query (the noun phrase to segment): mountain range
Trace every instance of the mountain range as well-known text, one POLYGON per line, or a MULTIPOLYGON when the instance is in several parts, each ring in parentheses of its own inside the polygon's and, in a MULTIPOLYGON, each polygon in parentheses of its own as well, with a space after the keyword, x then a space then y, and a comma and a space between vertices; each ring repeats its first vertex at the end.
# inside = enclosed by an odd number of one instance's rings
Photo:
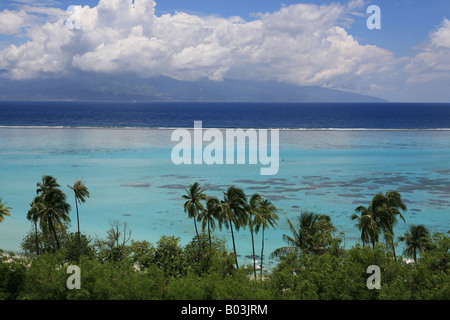
POLYGON ((182 81, 163 76, 153 78, 143 79, 134 77, 82 74, 77 77, 65 78, 54 78, 27 80, 12 80, 0 79, 0 100, 49 100, 130 101, 216 101, 265 102, 383 102, 383 99, 349 92, 314 86, 299 86, 272 81, 255 81, 224 79, 223 81, 199 80, 195 81, 182 81))

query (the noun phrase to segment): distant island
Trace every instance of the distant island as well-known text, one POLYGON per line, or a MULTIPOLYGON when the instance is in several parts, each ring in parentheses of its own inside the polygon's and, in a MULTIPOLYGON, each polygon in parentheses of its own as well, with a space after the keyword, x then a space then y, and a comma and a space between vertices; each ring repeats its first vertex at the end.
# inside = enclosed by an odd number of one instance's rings
POLYGON ((385 100, 379 98, 316 86, 299 86, 272 81, 254 81, 225 79, 221 81, 202 80, 192 81, 181 81, 165 76, 143 79, 132 77, 119 77, 115 76, 81 73, 78 77, 64 78, 53 78, 13 81, 0 78, 0 100, 43 101, 55 100, 60 101, 86 100, 129 101, 175 101, 230 102, 234 101, 245 102, 384 102, 385 100))

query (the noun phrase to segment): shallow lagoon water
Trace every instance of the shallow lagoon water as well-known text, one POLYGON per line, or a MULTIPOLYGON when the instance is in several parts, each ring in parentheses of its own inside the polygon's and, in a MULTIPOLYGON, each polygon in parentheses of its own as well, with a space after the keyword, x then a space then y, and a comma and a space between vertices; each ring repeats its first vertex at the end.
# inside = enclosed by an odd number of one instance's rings
MULTIPOLYGON (((91 193, 91 198, 80 206, 80 222, 82 232, 98 238, 104 238, 111 222, 115 220, 128 223, 134 240, 147 240, 155 244, 163 234, 181 237, 181 245, 191 241, 195 233, 193 223, 183 211, 184 188, 198 180, 207 193, 220 198, 228 186, 234 185, 243 189, 249 197, 256 192, 269 199, 279 208, 278 228, 265 232, 265 255, 284 245, 282 234, 290 234, 286 218, 294 219, 304 210, 330 215, 339 232, 345 233, 345 247, 349 248, 359 240, 359 233, 350 217, 358 205, 367 206, 375 193, 396 190, 400 192, 408 208, 405 225, 400 219, 394 231, 396 237, 404 233, 410 224, 424 224, 432 231, 447 232, 450 228, 450 130, 280 130, 280 160, 278 174, 271 176, 260 176, 261 165, 174 165, 171 160, 171 150, 176 143, 171 141, 172 129, 119 128, 55 128, 33 127, 1 127, 0 132, 0 194, 13 210, 0 226, 0 248, 17 251, 25 233, 31 229, 31 223, 26 220, 26 214, 36 191, 36 184, 45 173, 56 177, 72 205, 72 230, 76 231, 76 217, 72 195, 66 185, 72 184, 75 178, 83 180, 91 193)), ((249 230, 240 230, 236 236, 237 252, 246 263, 252 251, 249 230)), ((227 240, 231 251, 231 236, 228 230, 216 231, 216 235, 227 240)), ((256 254, 260 253, 260 233, 255 238, 256 254)), ((401 255, 402 243, 396 252, 401 255)))

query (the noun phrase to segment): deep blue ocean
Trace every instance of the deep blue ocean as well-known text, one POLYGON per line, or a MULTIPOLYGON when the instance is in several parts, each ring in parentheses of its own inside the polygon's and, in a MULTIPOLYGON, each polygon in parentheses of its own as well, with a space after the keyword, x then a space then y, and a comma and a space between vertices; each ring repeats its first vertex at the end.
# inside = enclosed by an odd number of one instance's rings
POLYGON ((46 126, 93 127, 193 127, 193 120, 203 121, 203 127, 224 128, 355 128, 384 129, 427 129, 450 128, 450 103, 287 103, 250 103, 166 102, 14 102, 0 102, 0 126, 46 126))
MULTIPOLYGON (((183 209, 185 188, 197 181, 205 190, 206 194, 222 198, 225 190, 232 185, 242 188, 248 196, 257 193, 273 202, 278 208, 278 227, 265 232, 265 254, 285 245, 283 234, 291 235, 287 219, 294 220, 304 210, 330 215, 338 233, 345 234, 344 247, 348 248, 359 241, 360 233, 350 218, 356 207, 369 205, 375 193, 398 190, 409 210, 404 215, 407 223, 399 222, 395 229, 395 236, 403 235, 411 224, 424 224, 432 231, 447 232, 450 228, 450 104, 362 103, 229 103, 59 102, 0 102, 0 197, 14 210, 0 225, 0 249, 20 251, 20 242, 33 225, 26 218, 30 203, 36 195, 36 185, 44 174, 54 175, 66 193, 75 179, 83 179, 92 197, 80 207, 80 229, 93 238, 105 238, 111 221, 126 222, 131 230, 133 240, 147 240, 154 244, 165 234, 180 237, 181 245, 190 242, 195 234, 194 228, 183 209), (172 128, 193 128, 195 121, 202 121, 203 128, 279 128, 279 171, 274 175, 260 175, 261 164, 223 164, 175 165, 171 158, 171 152, 176 142, 171 140, 172 128)), ((248 263, 251 251, 249 230, 242 230, 235 237, 239 257, 248 263)), ((231 243, 229 230, 216 230, 215 234, 231 243)), ((76 230, 76 213, 72 209, 72 231, 76 230)), ((401 255, 404 243, 399 242, 397 252, 401 255)), ((259 233, 255 245, 259 253, 260 237, 259 233)), ((276 263, 266 258, 268 266, 276 263)))

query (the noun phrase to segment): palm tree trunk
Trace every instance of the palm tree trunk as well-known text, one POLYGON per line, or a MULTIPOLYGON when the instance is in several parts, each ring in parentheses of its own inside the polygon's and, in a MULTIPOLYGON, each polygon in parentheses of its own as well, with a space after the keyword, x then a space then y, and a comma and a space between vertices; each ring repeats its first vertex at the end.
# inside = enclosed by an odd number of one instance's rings
POLYGON ((212 246, 211 241, 210 226, 210 222, 208 218, 208 231, 209 241, 210 249, 212 246))
POLYGON ((238 266, 238 262, 237 257, 235 244, 234 235, 232 225, 232 223, 230 223, 230 225, 232 237, 233 248, 235 256, 236 268, 240 268, 238 266))
POLYGON ((49 223, 51 231, 51 232, 53 235, 54 241, 56 242, 55 251, 55 253, 58 249, 59 251, 60 246, 56 233, 55 229, 52 222, 51 218, 49 219, 49 223))
POLYGON ((194 219, 194 224, 197 237, 198 242, 200 247, 203 252, 204 250, 204 248, 198 233, 198 231, 196 223, 196 219, 194 216, 193 221, 194 219))
POLYGON ((395 247, 394 241, 392 238, 392 244, 393 256, 394 260, 396 260, 396 256, 395 247))
POLYGON ((197 227, 196 223, 195 218, 193 218, 194 222, 195 229, 198 241, 200 241, 200 240, 197 227))
POLYGON ((79 218, 78 207, 78 203, 76 195, 76 193, 74 193, 75 195, 75 200, 77 215, 78 234, 78 242, 79 246, 78 255, 78 262, 80 261, 81 255, 81 242, 80 227, 79 218))
POLYGON ((264 242, 264 229, 265 229, 263 226, 262 231, 262 240, 261 257, 261 265, 260 274, 262 278, 263 270, 263 258, 264 242))
POLYGON ((36 247, 36 251, 38 256, 40 255, 39 250, 38 234, 37 227, 37 221, 34 221, 35 229, 35 237, 36 247))
POLYGON ((256 270, 255 253, 254 242, 253 231, 251 230, 252 245, 253 253, 253 263, 254 275, 256 281, 256 270))

